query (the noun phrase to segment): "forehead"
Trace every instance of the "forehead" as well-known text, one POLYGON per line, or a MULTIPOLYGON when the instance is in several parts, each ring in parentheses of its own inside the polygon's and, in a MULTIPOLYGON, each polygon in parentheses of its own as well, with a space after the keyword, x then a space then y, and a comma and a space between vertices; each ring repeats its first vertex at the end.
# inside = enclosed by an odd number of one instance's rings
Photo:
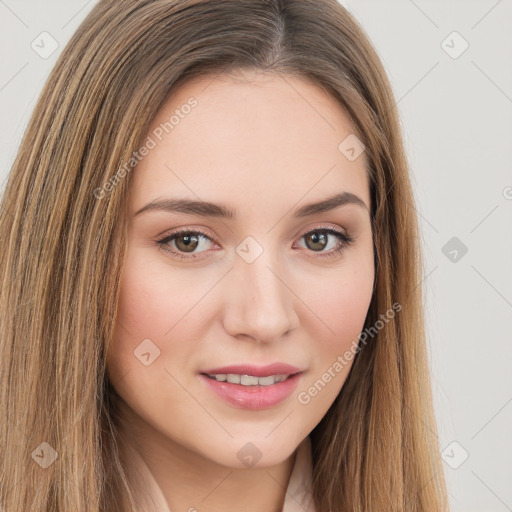
POLYGON ((277 203, 296 204, 303 196, 305 202, 341 191, 347 191, 359 195, 369 207, 370 201, 364 153, 352 162, 339 150, 340 143, 355 132, 353 124, 340 104, 321 88, 307 79, 264 72, 246 72, 240 76, 206 75, 186 82, 171 94, 153 120, 148 134, 154 146, 135 168, 129 201, 133 213, 143 202, 168 195, 198 198, 231 204, 239 210, 267 207, 277 203))

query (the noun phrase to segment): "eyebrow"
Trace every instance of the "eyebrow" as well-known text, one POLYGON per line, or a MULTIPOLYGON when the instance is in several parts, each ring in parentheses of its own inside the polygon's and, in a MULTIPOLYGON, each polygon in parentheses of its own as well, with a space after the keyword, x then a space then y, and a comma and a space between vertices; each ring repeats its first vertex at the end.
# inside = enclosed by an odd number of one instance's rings
MULTIPOLYGON (((167 198, 152 201, 141 208, 133 215, 136 216, 145 212, 156 211, 160 211, 184 213, 206 217, 213 217, 226 218, 230 220, 235 220, 239 214, 236 210, 223 205, 205 201, 176 198, 167 198)), ((358 205, 369 212, 368 205, 358 196, 349 192, 343 192, 317 202, 307 204, 297 209, 293 214, 294 217, 301 218, 329 211, 348 204, 358 205)))

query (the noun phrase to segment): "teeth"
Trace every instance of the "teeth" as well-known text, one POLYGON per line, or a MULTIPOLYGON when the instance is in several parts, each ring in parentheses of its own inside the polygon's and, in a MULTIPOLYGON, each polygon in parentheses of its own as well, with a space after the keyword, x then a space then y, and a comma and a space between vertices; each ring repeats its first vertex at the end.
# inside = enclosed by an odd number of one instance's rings
POLYGON ((284 381, 290 376, 288 375, 275 375, 264 377, 259 377, 247 375, 229 374, 220 374, 212 375, 208 374, 209 377, 221 382, 225 382, 239 384, 246 386, 257 386, 255 385, 267 386, 284 381))

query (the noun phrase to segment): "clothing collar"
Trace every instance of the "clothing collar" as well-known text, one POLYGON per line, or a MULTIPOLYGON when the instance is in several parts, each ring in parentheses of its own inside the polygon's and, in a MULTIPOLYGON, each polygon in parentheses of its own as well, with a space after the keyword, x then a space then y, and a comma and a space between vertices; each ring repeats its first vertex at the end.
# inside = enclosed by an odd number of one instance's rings
POLYGON ((311 442, 309 434, 297 448, 296 457, 286 492, 285 500, 282 512, 316 512, 314 505, 312 491, 312 465, 311 442))

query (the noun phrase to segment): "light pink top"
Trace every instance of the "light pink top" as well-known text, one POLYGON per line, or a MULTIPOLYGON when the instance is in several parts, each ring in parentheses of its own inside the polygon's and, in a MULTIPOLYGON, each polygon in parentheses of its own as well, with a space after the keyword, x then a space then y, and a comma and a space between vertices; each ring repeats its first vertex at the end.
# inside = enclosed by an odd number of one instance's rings
POLYGON ((287 489, 284 505, 282 512, 316 512, 314 505, 311 491, 312 479, 312 467, 311 442, 309 434, 297 448, 296 458, 287 489))
MULTIPOLYGON (((296 456, 286 493, 285 500, 282 512, 316 512, 313 502, 311 491, 312 471, 311 442, 309 436, 306 437, 297 448, 296 456)), ((135 462, 140 471, 149 492, 153 499, 155 508, 154 512, 171 512, 171 511, 160 488, 146 464, 136 451, 132 453, 135 458, 135 462)))

